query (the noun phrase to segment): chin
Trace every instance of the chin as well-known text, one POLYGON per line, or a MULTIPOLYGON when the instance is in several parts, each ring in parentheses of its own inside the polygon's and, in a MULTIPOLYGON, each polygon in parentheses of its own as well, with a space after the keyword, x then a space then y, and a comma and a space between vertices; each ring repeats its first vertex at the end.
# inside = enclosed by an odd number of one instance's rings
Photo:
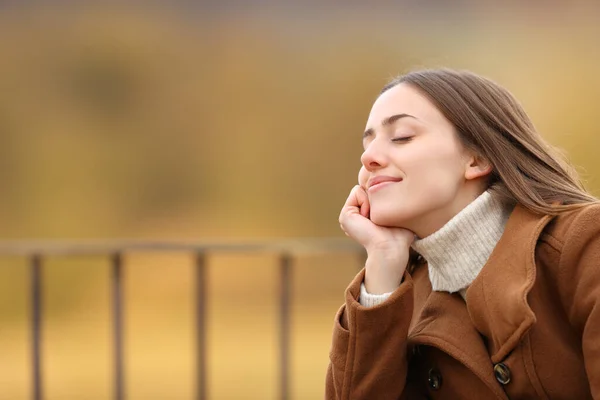
POLYGON ((411 219, 410 215, 406 215, 398 210, 390 211, 392 210, 375 210, 371 209, 370 214, 370 220, 377 225, 382 226, 404 228, 408 229, 407 222, 411 219))

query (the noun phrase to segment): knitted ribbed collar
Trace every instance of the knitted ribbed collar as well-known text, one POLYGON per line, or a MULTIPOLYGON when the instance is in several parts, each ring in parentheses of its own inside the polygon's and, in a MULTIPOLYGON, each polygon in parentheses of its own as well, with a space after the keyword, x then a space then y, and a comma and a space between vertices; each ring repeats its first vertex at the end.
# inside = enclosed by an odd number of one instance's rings
POLYGON ((415 240, 412 246, 428 263, 429 276, 434 291, 460 292, 464 295, 464 290, 470 285, 482 269, 503 233, 507 221, 513 208, 502 203, 487 190, 455 216, 439 230, 424 238, 415 240))

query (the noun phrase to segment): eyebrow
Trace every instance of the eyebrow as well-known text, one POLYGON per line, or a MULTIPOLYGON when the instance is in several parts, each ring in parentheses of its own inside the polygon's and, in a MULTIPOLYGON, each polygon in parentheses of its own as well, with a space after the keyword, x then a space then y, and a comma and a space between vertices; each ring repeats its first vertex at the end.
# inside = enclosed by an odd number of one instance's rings
MULTIPOLYGON (((403 118, 411 118, 419 120, 414 116, 409 114, 403 113, 399 113, 401 114, 397 114, 384 118, 381 123, 382 127, 388 126, 403 118)), ((374 133, 374 129, 373 128, 369 128, 364 132, 363 137, 365 137, 374 133)))

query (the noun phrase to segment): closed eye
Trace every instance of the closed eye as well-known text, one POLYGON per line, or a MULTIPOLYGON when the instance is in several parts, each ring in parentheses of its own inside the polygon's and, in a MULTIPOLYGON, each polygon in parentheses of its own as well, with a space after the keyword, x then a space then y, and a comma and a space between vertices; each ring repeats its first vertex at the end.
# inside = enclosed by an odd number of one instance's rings
POLYGON ((391 141, 394 142, 408 142, 412 140, 414 138, 411 136, 407 137, 400 137, 392 138, 391 141))

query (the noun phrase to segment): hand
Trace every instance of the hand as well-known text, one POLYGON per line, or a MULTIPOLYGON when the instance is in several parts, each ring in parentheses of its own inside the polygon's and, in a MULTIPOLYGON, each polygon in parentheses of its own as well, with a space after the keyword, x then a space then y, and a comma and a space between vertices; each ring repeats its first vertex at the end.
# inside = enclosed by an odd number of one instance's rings
POLYGON ((366 249, 368 256, 366 264, 365 285, 368 292, 374 294, 379 294, 393 291, 399 286, 408 262, 410 246, 414 240, 414 233, 403 228, 378 226, 369 219, 370 207, 367 193, 361 186, 357 185, 352 190, 341 211, 339 218, 340 225, 345 234, 355 240, 366 249))

